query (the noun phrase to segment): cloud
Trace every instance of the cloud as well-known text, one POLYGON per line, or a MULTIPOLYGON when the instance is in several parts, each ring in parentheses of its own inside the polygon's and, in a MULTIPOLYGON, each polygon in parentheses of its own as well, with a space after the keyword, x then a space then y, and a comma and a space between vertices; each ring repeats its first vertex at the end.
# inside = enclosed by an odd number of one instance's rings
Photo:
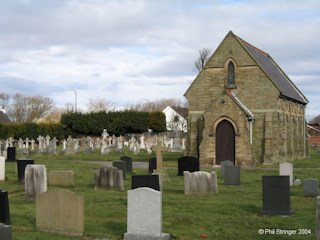
POLYGON ((100 0, 40 1, 33 0, 17 1, 7 1, 0 2, 0 71, 1 75, 0 80, 4 90, 11 94, 18 92, 28 95, 40 94, 53 98, 56 104, 61 105, 74 101, 74 95, 66 89, 77 89, 79 97, 79 104, 85 105, 89 98, 102 97, 110 99, 119 105, 137 101, 144 98, 151 100, 158 98, 175 97, 181 98, 196 75, 193 71, 193 61, 197 58, 198 50, 207 47, 215 51, 229 30, 255 46, 269 53, 310 101, 308 105, 311 110, 319 110, 320 95, 317 90, 320 74, 320 50, 318 41, 320 37, 320 5, 318 1, 276 0, 266 1, 241 0, 227 1, 182 1, 178 0, 150 1, 143 0, 133 1, 100 0))

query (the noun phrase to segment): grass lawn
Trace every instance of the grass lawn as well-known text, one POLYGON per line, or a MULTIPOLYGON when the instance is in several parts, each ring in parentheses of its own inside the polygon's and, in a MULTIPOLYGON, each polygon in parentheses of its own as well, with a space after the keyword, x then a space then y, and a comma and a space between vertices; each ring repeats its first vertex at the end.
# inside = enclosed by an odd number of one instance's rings
MULTIPOLYGON (((178 170, 174 169, 167 170, 171 181, 165 183, 162 198, 163 233, 170 233, 178 239, 182 240, 203 239, 227 240, 262 239, 315 239, 316 213, 316 198, 302 198, 303 190, 302 186, 291 187, 291 209, 295 210, 295 214, 290 217, 273 216, 263 217, 259 215, 262 208, 262 197, 261 176, 266 175, 278 175, 278 171, 270 170, 264 168, 252 169, 241 169, 241 186, 224 186, 218 169, 219 194, 215 195, 184 195, 183 177, 176 176, 178 170), (302 235, 259 235, 258 229, 284 229, 289 230, 310 229, 312 234, 302 235), (208 238, 201 237, 201 234, 206 234, 208 238)), ((46 165, 47 170, 73 170, 75 175, 76 187, 67 189, 85 197, 85 232, 83 237, 70 237, 59 234, 36 232, 35 203, 24 201, 24 186, 17 184, 17 175, 15 171, 15 163, 6 163, 6 182, 0 182, 0 188, 9 191, 9 201, 14 240, 27 239, 93 239, 98 238, 121 239, 126 231, 127 193, 131 185, 130 180, 124 180, 125 191, 99 190, 94 190, 93 170, 100 168, 96 165, 68 160, 119 160, 121 155, 110 154, 102 156, 97 153, 81 154, 73 156, 27 156, 35 159, 35 164, 42 164, 46 165)), ((312 151, 312 158, 293 162, 294 168, 307 168, 320 167, 320 154, 312 151)), ((294 170, 294 176, 302 180, 308 178, 316 178, 320 180, 320 171, 313 169, 294 170)), ((176 160, 181 154, 164 153, 164 157, 166 166, 177 166, 176 160)), ((150 156, 143 152, 140 156, 133 156, 134 161, 146 161, 150 156)), ((147 174, 147 169, 136 169, 136 174, 147 174)))

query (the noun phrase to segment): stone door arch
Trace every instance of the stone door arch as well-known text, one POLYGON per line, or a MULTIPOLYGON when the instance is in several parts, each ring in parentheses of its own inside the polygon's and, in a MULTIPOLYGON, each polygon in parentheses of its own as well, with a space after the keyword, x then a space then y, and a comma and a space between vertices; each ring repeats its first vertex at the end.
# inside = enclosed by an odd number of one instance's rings
POLYGON ((223 120, 217 125, 216 130, 216 152, 216 164, 219 165, 222 161, 229 160, 235 163, 235 131, 233 125, 227 120, 223 120))

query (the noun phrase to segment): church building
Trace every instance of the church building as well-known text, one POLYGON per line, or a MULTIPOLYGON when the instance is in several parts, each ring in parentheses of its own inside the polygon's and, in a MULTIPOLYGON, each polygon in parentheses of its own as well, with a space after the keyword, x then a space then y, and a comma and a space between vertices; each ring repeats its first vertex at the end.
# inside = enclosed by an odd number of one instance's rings
POLYGON ((305 109, 308 101, 303 94, 271 57, 269 54, 253 46, 230 31, 218 47, 207 63, 186 92, 185 96, 189 102, 188 125, 187 155, 199 157, 201 165, 218 165, 225 160, 231 160, 237 165, 250 166, 257 164, 269 164, 294 160, 308 156, 308 142, 305 118, 305 109))

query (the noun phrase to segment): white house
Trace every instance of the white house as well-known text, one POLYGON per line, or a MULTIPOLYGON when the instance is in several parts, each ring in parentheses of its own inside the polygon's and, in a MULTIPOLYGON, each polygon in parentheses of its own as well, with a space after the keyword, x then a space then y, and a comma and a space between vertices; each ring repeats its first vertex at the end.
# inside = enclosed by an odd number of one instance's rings
POLYGON ((188 112, 188 108, 184 108, 171 106, 167 106, 163 111, 163 112, 166 116, 166 126, 167 130, 177 130, 185 132, 187 132, 187 122, 188 112))

